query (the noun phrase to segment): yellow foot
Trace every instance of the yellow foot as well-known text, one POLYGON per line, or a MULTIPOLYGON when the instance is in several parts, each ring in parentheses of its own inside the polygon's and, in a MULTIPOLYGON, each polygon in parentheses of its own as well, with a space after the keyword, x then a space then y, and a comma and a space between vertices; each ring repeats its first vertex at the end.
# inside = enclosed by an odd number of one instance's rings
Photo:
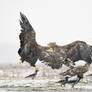
POLYGON ((35 66, 35 70, 39 70, 39 67, 37 66, 35 66))
POLYGON ((46 61, 48 62, 44 62, 44 64, 48 66, 50 63, 51 62, 46 61))

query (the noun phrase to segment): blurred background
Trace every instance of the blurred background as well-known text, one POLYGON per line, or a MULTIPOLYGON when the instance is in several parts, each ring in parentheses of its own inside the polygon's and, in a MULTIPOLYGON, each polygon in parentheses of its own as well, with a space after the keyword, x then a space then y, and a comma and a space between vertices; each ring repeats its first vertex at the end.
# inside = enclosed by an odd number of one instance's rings
POLYGON ((72 42, 76 40, 81 40, 86 42, 91 45, 92 45, 92 0, 0 0, 0 64, 17 64, 19 60, 20 57, 19 56, 17 53, 18 50, 20 45, 19 40, 20 28, 21 30, 19 23, 20 15, 19 13, 21 12, 25 14, 29 20, 36 32, 36 39, 39 44, 43 45, 47 45, 48 42, 55 42, 60 45, 65 45, 72 42))

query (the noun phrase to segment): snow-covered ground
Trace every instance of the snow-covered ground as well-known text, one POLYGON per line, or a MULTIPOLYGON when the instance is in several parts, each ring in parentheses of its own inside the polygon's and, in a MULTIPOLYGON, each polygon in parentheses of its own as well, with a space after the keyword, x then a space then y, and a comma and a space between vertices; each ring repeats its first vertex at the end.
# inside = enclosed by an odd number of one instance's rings
POLYGON ((4 65, 0 66, 0 88, 2 89, 6 89, 12 91, 16 91, 16 90, 20 91, 37 90, 45 90, 43 91, 50 90, 59 90, 59 91, 63 89, 64 90, 77 90, 75 89, 84 90, 92 90, 92 76, 87 76, 88 74, 92 74, 92 65, 90 66, 89 71, 85 74, 83 79, 72 89, 70 84, 66 84, 66 86, 65 87, 60 85, 61 84, 55 83, 62 78, 63 80, 63 77, 59 75, 59 73, 64 71, 68 69, 67 67, 63 66, 64 67, 58 70, 52 70, 51 68, 44 65, 39 65, 39 72, 35 79, 27 78, 24 77, 32 73, 34 73, 34 68, 30 67, 29 65, 24 63, 25 64, 19 65, 4 65))

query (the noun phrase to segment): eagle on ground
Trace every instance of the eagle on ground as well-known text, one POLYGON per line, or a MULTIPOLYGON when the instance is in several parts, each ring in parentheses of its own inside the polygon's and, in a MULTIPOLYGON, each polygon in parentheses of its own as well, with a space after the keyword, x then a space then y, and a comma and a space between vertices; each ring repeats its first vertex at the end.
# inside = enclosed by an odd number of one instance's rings
POLYGON ((20 30, 21 32, 19 36, 20 42, 20 47, 18 51, 18 55, 19 54, 21 58, 19 59, 23 62, 22 63, 25 61, 28 62, 31 66, 35 67, 35 73, 31 75, 27 76, 28 77, 37 75, 38 70, 39 70, 37 66, 35 65, 38 59, 44 63, 49 66, 53 69, 58 69, 62 67, 62 64, 64 64, 71 68, 74 66, 74 62, 78 61, 79 60, 83 60, 89 64, 91 64, 92 62, 92 46, 88 45, 86 42, 80 41, 76 41, 64 46, 60 46, 55 43, 49 43, 48 46, 42 46, 37 43, 36 38, 36 34, 34 29, 29 22, 27 18, 24 14, 20 13, 21 18, 20 22, 21 30, 20 30))
POLYGON ((57 81, 63 85, 67 84, 68 83, 73 83, 72 86, 73 88, 75 85, 76 84, 85 76, 83 76, 85 72, 86 73, 89 69, 90 64, 87 62, 86 63, 86 64, 82 66, 73 67, 62 73, 59 74, 65 77, 65 80, 63 80, 57 81), (75 80, 70 80, 69 82, 69 78, 74 77, 72 76, 77 76, 77 79, 75 80), (74 81, 75 81, 75 82, 74 83, 74 81))

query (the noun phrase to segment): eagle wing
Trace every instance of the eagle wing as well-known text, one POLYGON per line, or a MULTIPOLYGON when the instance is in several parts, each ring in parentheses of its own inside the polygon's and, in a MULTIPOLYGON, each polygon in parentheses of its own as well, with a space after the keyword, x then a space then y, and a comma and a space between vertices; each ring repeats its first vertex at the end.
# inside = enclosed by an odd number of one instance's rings
POLYGON ((20 54, 21 60, 22 62, 27 61, 29 63, 31 64, 29 65, 35 66, 35 64, 38 58, 37 57, 37 44, 35 40, 35 32, 33 28, 29 22, 27 18, 24 14, 20 13, 21 18, 20 23, 21 28, 21 32, 19 36, 20 42, 20 47, 18 51, 19 56, 20 54))

